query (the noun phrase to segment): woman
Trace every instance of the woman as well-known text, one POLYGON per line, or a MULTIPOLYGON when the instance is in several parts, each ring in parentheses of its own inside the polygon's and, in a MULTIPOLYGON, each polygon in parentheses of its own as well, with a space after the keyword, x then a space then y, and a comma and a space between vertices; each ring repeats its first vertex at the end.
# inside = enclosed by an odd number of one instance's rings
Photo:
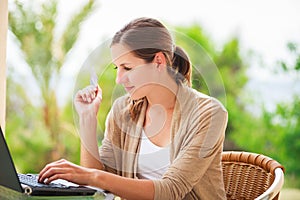
POLYGON ((80 133, 82 141, 81 150, 81 167, 65 160, 61 160, 48 164, 40 173, 39 181, 48 183, 59 178, 74 182, 78 184, 95 186, 111 192, 118 196, 127 199, 226 199, 222 176, 221 157, 227 120, 227 111, 218 101, 191 88, 191 67, 189 59, 184 50, 174 45, 171 35, 162 23, 152 18, 139 18, 132 21, 114 35, 111 45, 112 60, 117 70, 116 82, 124 86, 127 94, 117 99, 114 103, 107 117, 105 135, 99 152, 96 139, 97 114, 101 101, 101 90, 99 86, 89 86, 77 93, 74 102, 80 121, 80 133))

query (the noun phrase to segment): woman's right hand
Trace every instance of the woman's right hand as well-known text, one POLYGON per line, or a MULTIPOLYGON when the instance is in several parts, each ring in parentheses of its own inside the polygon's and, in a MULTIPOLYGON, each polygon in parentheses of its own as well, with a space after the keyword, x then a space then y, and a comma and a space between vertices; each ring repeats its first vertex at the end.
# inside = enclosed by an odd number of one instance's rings
POLYGON ((101 101, 102 101, 102 92, 101 88, 97 85, 98 86, 89 85, 83 89, 78 91, 75 96, 74 102, 75 108, 79 116, 81 116, 83 113, 88 112, 88 113, 93 112, 97 115, 101 101))

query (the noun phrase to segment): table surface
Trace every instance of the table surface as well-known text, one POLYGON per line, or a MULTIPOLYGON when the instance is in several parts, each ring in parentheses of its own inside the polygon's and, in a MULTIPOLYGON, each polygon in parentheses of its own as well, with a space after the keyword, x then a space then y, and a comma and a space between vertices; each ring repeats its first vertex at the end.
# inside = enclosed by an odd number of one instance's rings
POLYGON ((3 200, 18 200, 37 199, 41 199, 65 200, 89 200, 113 200, 115 196, 109 193, 104 193, 100 191, 95 193, 93 196, 30 196, 10 189, 3 186, 0 186, 0 199, 3 200))

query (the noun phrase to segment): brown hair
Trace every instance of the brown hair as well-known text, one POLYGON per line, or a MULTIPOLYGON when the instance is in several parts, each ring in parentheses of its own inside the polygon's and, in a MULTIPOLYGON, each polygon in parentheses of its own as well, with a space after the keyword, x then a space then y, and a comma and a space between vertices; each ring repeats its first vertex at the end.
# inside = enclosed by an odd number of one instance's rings
MULTIPOLYGON (((170 33, 166 27, 162 23, 155 19, 142 17, 143 18, 138 18, 132 21, 126 25, 114 35, 113 40, 112 38, 111 46, 119 43, 125 45, 129 48, 134 55, 144 60, 148 63, 152 62, 157 52, 162 52, 166 58, 167 65, 171 67, 167 68, 169 73, 172 75, 177 83, 184 83, 191 87, 191 66, 189 58, 187 54, 183 49, 179 47, 174 45, 172 37, 170 33)), ((133 117, 137 114, 134 110, 137 108, 140 101, 133 101, 132 111, 133 117)))

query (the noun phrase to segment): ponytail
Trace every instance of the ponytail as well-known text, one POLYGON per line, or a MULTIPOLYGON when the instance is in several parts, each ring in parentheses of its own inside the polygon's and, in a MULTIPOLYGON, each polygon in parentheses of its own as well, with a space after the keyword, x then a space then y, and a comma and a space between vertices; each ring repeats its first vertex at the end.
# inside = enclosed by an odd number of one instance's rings
POLYGON ((190 60, 187 54, 181 47, 177 46, 175 46, 172 63, 172 67, 173 69, 176 73, 176 80, 178 80, 178 79, 182 82, 187 84, 187 85, 191 87, 192 83, 191 82, 191 76, 192 72, 190 60), (179 72, 180 74, 177 73, 179 72))

